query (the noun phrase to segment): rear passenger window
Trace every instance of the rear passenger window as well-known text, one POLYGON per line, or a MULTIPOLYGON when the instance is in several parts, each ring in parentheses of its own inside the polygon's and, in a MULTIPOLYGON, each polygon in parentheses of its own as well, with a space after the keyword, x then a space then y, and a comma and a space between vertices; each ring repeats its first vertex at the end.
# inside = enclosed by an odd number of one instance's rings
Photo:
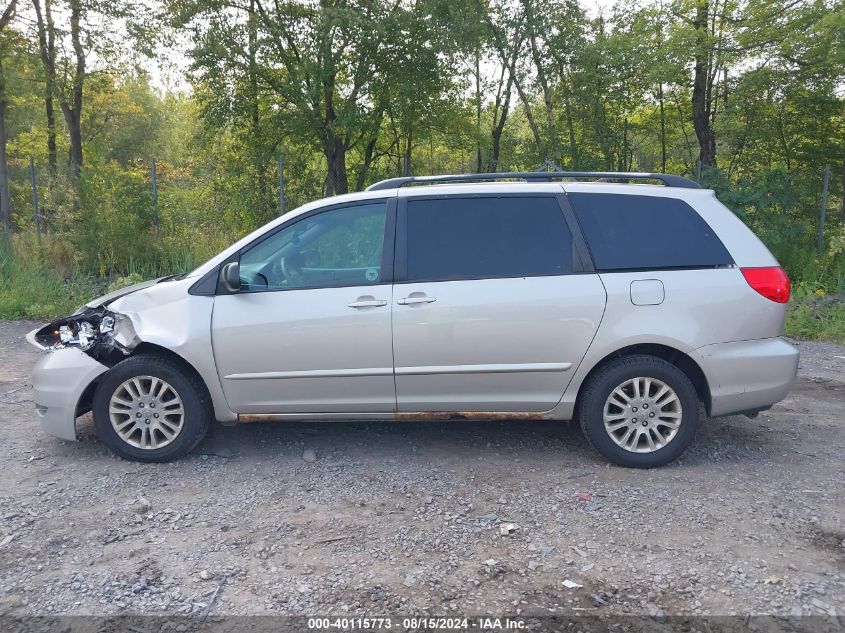
POLYGON ((409 200, 407 204, 406 227, 407 276, 409 281, 423 281, 552 275, 558 275, 573 272, 572 238, 557 200, 552 197, 527 197, 485 197, 409 200))
POLYGON ((734 264, 732 258, 716 234, 691 206, 682 200, 653 196, 583 193, 568 193, 570 200, 589 245, 597 270, 660 269, 686 267, 708 267, 734 264))

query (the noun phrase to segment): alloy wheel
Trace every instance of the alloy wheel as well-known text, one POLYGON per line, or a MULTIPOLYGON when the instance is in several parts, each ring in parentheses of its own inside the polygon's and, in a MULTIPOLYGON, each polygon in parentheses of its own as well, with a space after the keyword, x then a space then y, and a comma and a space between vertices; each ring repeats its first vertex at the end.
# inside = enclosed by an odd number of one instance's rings
POLYGON ((625 381, 612 390, 604 405, 603 416, 605 430, 616 444, 627 451, 638 453, 650 453, 665 447, 676 435, 680 427, 683 413, 680 398, 670 386, 659 379, 648 377, 636 377, 625 381))
POLYGON ((181 398, 175 389, 168 383, 160 378, 146 375, 133 377, 122 382, 113 393, 109 403, 109 416, 113 429, 122 440, 133 447, 148 450, 159 449, 171 443, 181 433, 184 423, 184 406, 181 398))

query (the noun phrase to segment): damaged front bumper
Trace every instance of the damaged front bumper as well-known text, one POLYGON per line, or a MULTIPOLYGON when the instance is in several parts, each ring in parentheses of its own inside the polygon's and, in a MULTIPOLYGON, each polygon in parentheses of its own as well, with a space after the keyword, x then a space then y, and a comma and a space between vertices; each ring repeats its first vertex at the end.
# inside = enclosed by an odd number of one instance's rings
MULTIPOLYGON (((33 368, 33 396, 39 423, 45 433, 64 439, 76 440, 75 423, 76 417, 90 410, 91 390, 85 391, 109 368, 77 348, 66 348, 55 350, 42 356, 33 368)), ((32 341, 35 335, 34 330, 27 338, 32 341)))
POLYGON ((33 368, 33 394, 39 423, 46 433, 67 440, 76 440, 75 419, 90 410, 94 387, 98 378, 130 353, 140 342, 128 317, 101 307, 86 307, 70 317, 60 319, 27 334, 26 340, 38 348, 50 352, 43 355, 33 368))

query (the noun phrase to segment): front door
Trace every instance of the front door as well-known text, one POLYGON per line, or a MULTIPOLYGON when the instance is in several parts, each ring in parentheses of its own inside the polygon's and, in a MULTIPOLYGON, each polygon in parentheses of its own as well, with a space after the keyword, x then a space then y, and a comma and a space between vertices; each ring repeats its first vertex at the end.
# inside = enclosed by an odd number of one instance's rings
POLYGON ((382 200, 333 208, 304 216, 246 248, 240 255, 241 292, 216 296, 212 318, 212 343, 217 368, 229 406, 237 413, 298 413, 385 412, 395 410, 390 307, 391 297, 392 227, 388 211, 389 202, 382 200))
POLYGON ((555 407, 592 340, 605 309, 606 293, 598 275, 585 271, 574 250, 572 237, 557 198, 552 195, 437 197, 409 197, 400 205, 397 240, 396 284, 394 288, 393 325, 397 401, 399 412, 427 411, 540 412, 555 407))

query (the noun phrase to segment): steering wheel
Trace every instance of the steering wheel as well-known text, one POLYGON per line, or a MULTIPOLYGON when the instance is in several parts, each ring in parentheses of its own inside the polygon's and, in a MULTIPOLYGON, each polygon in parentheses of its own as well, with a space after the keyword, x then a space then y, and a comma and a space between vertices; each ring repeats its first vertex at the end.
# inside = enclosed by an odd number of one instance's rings
POLYGON ((279 271, 283 278, 284 282, 291 283, 294 279, 286 257, 282 256, 279 260, 278 265, 279 271))
POLYGON ((296 282, 298 272, 295 267, 290 264, 294 263, 290 260, 295 260, 295 257, 281 257, 279 260, 279 271, 284 279, 285 283, 291 284, 296 282))

